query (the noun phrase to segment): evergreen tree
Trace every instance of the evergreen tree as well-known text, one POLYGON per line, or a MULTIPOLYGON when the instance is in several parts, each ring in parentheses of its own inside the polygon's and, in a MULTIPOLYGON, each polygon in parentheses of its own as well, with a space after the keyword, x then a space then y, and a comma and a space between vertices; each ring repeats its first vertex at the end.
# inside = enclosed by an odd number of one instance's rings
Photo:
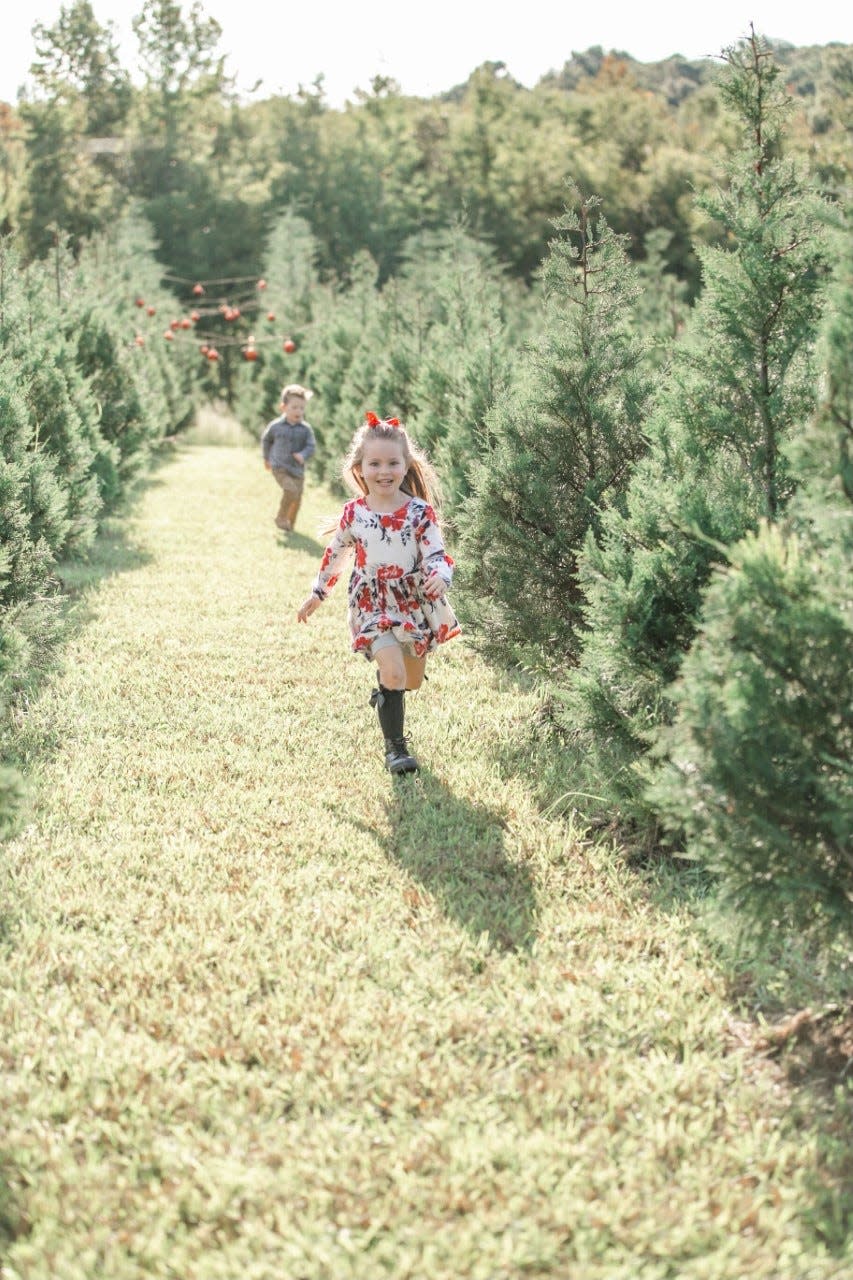
MULTIPOLYGON (((97 411, 64 332, 61 305, 70 265, 58 252, 49 267, 43 263, 32 264, 26 271, 6 271, 6 295, 0 325, 0 347, 15 362, 17 384, 26 407, 32 435, 29 447, 46 453, 55 465, 65 498, 66 533, 62 549, 70 554, 89 546, 96 532, 97 518, 101 504, 97 474, 99 461, 106 467, 111 449, 97 432, 97 411)), ((15 264, 12 255, 5 254, 7 265, 15 264)))
POLYGON ((157 429, 143 398, 131 350, 123 343, 116 322, 91 302, 78 316, 73 335, 76 346, 76 364, 88 382, 89 389, 99 408, 98 421, 99 434, 111 449, 101 451, 97 467, 101 500, 106 510, 112 509, 123 495, 130 480, 142 470, 148 461, 148 447, 157 429))
POLYGON ((767 523, 729 551, 730 568, 716 575, 703 607, 702 624, 673 693, 678 718, 664 737, 667 765, 652 795, 671 825, 685 833, 689 851, 719 874, 722 893, 756 926, 767 931, 784 925, 830 937, 840 933, 853 936, 853 701, 851 690, 853 656, 853 466, 853 224, 848 218, 838 242, 838 264, 825 336, 826 390, 805 441, 791 451, 805 482, 783 527, 767 523))
POLYGON ((2 561, 0 572, 0 598, 5 606, 16 606, 45 594, 52 576, 57 552, 66 542, 69 527, 68 506, 57 464, 45 451, 34 448, 34 426, 19 386, 18 363, 0 353, 0 455, 3 465, 3 498, 0 514, 2 561))
MULTIPOLYGON (((266 287, 258 292, 258 303, 251 322, 258 359, 253 362, 242 361, 233 381, 233 407, 244 427, 257 439, 266 423, 277 413, 282 387, 288 383, 308 384, 318 395, 321 390, 313 381, 307 365, 315 338, 307 339, 318 299, 317 244, 306 219, 288 209, 278 215, 269 236, 260 279, 266 287), (287 339, 295 343, 295 351, 284 350, 287 339)), ((311 400, 309 420, 314 424, 313 414, 318 402, 311 400)))
MULTIPOLYGON (((19 372, 16 362, 0 351, 0 758, 8 759, 7 742, 13 726, 12 716, 19 696, 30 685, 34 672, 42 669, 57 632, 55 552, 65 541, 69 525, 66 496, 58 478, 56 463, 42 451, 33 449, 33 425, 18 386, 19 372)), ((0 833, 6 833, 17 812, 22 794, 20 778, 16 770, 0 766, 0 833)))
POLYGON ((491 651, 554 672, 571 664, 578 649, 583 596, 577 574, 577 553, 587 531, 596 531, 603 509, 620 501, 634 461, 645 447, 640 427, 650 389, 643 368, 644 347, 628 328, 636 287, 623 242, 598 211, 596 199, 579 200, 578 208, 560 218, 544 269, 545 297, 542 336, 521 362, 518 375, 486 419, 490 438, 483 456, 473 467, 473 496, 463 515, 463 560, 467 565, 468 608, 491 651))
POLYGON ((792 163, 781 156, 782 126, 788 107, 778 70, 762 41, 754 36, 726 54, 728 73, 720 89, 741 120, 745 145, 732 162, 729 186, 704 203, 725 231, 724 247, 701 249, 704 290, 649 420, 650 452, 638 467, 627 492, 625 510, 613 508, 605 515, 601 540, 587 539, 581 565, 588 629, 580 664, 566 688, 563 722, 577 740, 595 776, 595 792, 628 814, 654 821, 642 794, 659 763, 647 755, 661 726, 672 718, 669 686, 693 640, 708 576, 729 547, 763 519, 776 520, 784 512, 795 483, 782 446, 808 419, 814 405, 813 346, 820 313, 820 287, 826 260, 820 210, 792 163))
POLYGON ((441 476, 445 502, 444 513, 448 527, 470 489, 470 472, 487 439, 486 417, 507 391, 516 348, 526 336, 525 322, 529 320, 528 291, 520 283, 511 281, 491 250, 459 224, 447 231, 415 236, 407 244, 405 278, 417 297, 428 300, 429 328, 421 352, 412 389, 413 412, 408 422, 415 438, 429 452, 441 476))
POLYGON ((109 476, 114 466, 114 449, 97 430, 97 407, 64 328, 65 302, 70 295, 70 263, 57 252, 52 263, 32 265, 24 276, 18 324, 4 324, 0 331, 6 351, 17 361, 19 383, 33 428, 33 448, 42 449, 54 460, 67 500, 68 530, 62 552, 73 555, 88 547, 95 537, 101 504, 99 474, 109 476))
POLYGON ((303 351, 306 383, 316 394, 310 405, 310 419, 316 431, 319 446, 311 467, 317 474, 334 483, 339 482, 341 464, 354 430, 372 399, 365 389, 363 399, 356 405, 349 400, 352 384, 350 373, 364 372, 365 332, 370 330, 378 300, 378 266, 367 252, 356 255, 349 265, 345 280, 328 282, 316 290, 312 312, 312 321, 303 351))
POLYGON ((204 393, 202 382, 207 363, 199 357, 199 338, 189 318, 195 299, 188 287, 182 308, 162 283, 162 271, 156 260, 151 226, 135 212, 124 216, 107 234, 97 237, 86 246, 69 281, 68 298, 64 308, 67 335, 76 345, 76 364, 87 380, 98 409, 97 422, 100 436, 113 449, 120 489, 146 465, 153 442, 188 426, 204 393), (174 336, 166 342, 164 328, 174 336), (176 316, 181 323, 173 330, 176 316))
POLYGON ((634 310, 635 321, 639 330, 649 340, 651 347, 650 355, 657 367, 664 368, 668 365, 673 347, 683 332, 689 318, 688 287, 672 270, 668 261, 674 235, 668 228, 660 227, 648 233, 645 239, 645 258, 636 266, 640 291, 634 310))

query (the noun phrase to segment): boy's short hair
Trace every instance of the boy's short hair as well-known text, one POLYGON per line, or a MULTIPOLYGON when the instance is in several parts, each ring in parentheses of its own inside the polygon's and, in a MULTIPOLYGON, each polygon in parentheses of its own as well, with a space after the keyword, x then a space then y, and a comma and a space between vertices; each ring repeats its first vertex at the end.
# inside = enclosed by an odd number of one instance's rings
POLYGON ((299 384, 288 384, 283 387, 281 394, 281 402, 286 403, 289 396, 301 396, 307 401, 313 396, 313 392, 299 384))

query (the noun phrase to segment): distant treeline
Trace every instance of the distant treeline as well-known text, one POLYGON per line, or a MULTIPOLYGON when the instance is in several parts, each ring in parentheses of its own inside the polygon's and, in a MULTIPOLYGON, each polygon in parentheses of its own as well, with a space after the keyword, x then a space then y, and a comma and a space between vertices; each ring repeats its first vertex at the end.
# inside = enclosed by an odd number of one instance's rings
MULTIPOLYGON (((0 107, 0 154, 3 160, 0 224, 28 255, 44 255, 58 232, 74 246, 111 225, 130 201, 140 201, 156 232, 161 260, 183 278, 245 277, 260 272, 269 227, 284 206, 304 215, 317 241, 320 272, 344 277, 357 253, 369 252, 383 280, 398 270, 411 235, 448 227, 460 219, 517 276, 530 280, 546 252, 552 222, 564 208, 567 182, 600 198, 612 229, 629 236, 629 256, 642 260, 649 234, 662 227, 669 232, 664 267, 696 291, 699 278, 694 242, 714 239, 717 229, 698 215, 690 193, 718 181, 734 135, 714 86, 721 62, 672 58, 648 65, 597 47, 572 56, 531 90, 516 84, 502 63, 486 62, 448 94, 426 99, 403 96, 392 79, 378 78, 342 111, 327 107, 320 82, 294 95, 243 104, 235 97, 221 51, 228 35, 196 5, 187 13, 165 0, 147 0, 134 23, 145 80, 136 88, 121 63, 110 27, 101 25, 87 0, 63 7, 55 25, 35 24, 31 87, 19 104, 0 107)), ((787 143, 828 191, 849 181, 853 45, 797 48, 777 44, 774 50, 797 110, 787 143)))

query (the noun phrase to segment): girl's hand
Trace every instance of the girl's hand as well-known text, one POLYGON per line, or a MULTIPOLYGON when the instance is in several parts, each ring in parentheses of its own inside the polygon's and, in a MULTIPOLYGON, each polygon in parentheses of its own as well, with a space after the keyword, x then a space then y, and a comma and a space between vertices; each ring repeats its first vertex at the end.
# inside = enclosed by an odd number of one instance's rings
POLYGON ((423 590, 425 595, 432 600, 436 600, 440 598, 444 595, 446 588, 446 584, 443 578, 435 571, 432 571, 423 577, 423 590))
POLYGON ((296 619, 300 622, 306 622, 313 612, 320 606, 321 602, 318 596, 312 594, 303 602, 298 611, 296 619))

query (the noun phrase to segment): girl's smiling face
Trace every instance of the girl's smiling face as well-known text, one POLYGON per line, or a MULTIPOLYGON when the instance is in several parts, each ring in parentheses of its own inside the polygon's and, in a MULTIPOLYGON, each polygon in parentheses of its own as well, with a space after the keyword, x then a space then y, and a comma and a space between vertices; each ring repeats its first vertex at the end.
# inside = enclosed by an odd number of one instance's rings
POLYGON ((407 470, 407 466, 402 445, 397 441, 381 438, 367 439, 364 444, 363 453, 359 469, 370 497, 383 503, 402 495, 400 486, 407 470))

